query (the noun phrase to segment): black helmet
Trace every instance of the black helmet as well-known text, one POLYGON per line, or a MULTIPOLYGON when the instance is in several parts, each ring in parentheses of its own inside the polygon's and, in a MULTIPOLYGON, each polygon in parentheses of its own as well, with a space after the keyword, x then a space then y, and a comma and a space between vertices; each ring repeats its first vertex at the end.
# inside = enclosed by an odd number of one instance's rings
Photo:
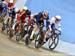
POLYGON ((28 16, 31 15, 31 11, 30 10, 26 10, 26 13, 28 16))

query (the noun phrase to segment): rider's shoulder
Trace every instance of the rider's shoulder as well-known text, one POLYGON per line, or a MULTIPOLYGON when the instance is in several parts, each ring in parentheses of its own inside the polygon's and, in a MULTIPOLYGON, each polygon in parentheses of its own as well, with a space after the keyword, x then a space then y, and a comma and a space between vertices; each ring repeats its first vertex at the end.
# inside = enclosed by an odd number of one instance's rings
POLYGON ((51 17, 48 21, 52 24, 53 23, 55 23, 55 17, 51 17))
POLYGON ((55 17, 51 17, 50 20, 55 20, 55 17))

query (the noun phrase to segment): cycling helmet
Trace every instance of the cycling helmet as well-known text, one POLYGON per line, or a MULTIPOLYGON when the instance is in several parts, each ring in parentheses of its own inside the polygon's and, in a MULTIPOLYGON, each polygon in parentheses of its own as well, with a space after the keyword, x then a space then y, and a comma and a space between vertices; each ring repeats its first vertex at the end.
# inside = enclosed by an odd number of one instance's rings
POLYGON ((20 12, 23 12, 25 10, 22 8, 20 8, 20 12))
POLYGON ((28 16, 31 15, 31 11, 30 10, 26 10, 26 13, 28 16))
POLYGON ((17 8, 15 8, 15 12, 18 12, 20 10, 17 8))
POLYGON ((60 15, 56 15, 55 17, 57 20, 61 20, 61 16, 60 15))
POLYGON ((27 6, 24 6, 23 10, 24 8, 24 10, 28 10, 27 6))
POLYGON ((46 18, 48 17, 48 11, 46 10, 45 9, 42 13, 45 19, 46 18))

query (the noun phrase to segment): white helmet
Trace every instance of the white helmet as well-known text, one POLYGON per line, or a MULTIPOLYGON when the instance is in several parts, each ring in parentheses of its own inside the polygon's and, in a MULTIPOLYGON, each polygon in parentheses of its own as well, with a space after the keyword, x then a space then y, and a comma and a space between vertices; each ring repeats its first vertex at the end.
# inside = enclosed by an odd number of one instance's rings
POLYGON ((48 12, 49 11, 45 10, 44 9, 43 14, 48 14, 48 12))
POLYGON ((17 8, 15 8, 15 12, 18 12, 20 10, 17 8))
POLYGON ((48 16, 48 11, 46 10, 44 10, 42 14, 43 14, 44 18, 47 18, 48 16))
POLYGON ((28 10, 27 6, 24 6, 24 10, 28 10))
POLYGON ((61 20, 61 16, 60 15, 56 15, 55 18, 58 18, 56 19, 61 20))

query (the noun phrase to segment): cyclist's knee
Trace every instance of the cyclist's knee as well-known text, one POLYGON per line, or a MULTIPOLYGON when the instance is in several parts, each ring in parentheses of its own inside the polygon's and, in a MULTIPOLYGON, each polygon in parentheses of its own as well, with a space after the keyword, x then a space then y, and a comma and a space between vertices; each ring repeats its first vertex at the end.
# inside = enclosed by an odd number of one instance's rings
POLYGON ((36 25, 33 30, 34 31, 36 31, 38 27, 36 25))

